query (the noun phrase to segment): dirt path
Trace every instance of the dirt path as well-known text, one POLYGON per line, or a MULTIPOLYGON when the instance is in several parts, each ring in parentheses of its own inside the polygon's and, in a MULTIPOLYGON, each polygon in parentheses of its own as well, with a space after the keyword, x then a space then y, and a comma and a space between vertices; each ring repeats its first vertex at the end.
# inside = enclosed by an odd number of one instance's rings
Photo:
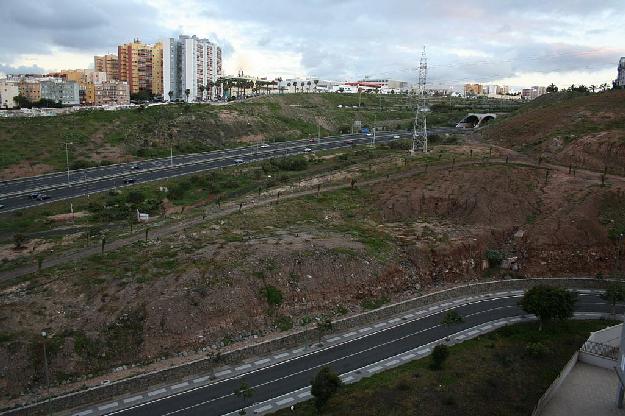
MULTIPOLYGON (((221 218, 239 211, 247 210, 317 193, 317 187, 287 194, 277 193, 269 194, 264 198, 253 198, 249 196, 242 200, 232 202, 213 212, 174 224, 153 229, 148 229, 147 239, 159 239, 174 234, 187 228, 208 221, 221 218)), ((110 252, 142 240, 146 239, 146 229, 142 229, 125 238, 106 242, 103 249, 100 243, 96 245, 75 251, 67 252, 63 254, 58 253, 43 260, 40 268, 45 269, 72 262, 105 252, 110 252)), ((454 163, 427 167, 425 166, 399 173, 359 182, 356 186, 366 186, 376 184, 391 179, 399 179, 408 177, 428 171, 438 171, 474 165, 482 165, 484 161, 472 160, 454 163)), ((568 168, 563 166, 544 163, 539 164, 531 161, 528 157, 511 151, 518 160, 491 159, 486 162, 490 165, 506 164, 554 170, 568 174, 568 168)), ((33 264, 0 273, 0 282, 6 281, 24 276, 38 271, 38 264, 33 264)), ((600 184, 601 178, 601 173, 578 169, 575 173, 576 177, 590 181, 596 180, 600 184)), ((348 188, 350 183, 321 187, 321 192, 328 192, 348 188)), ((606 180, 625 182, 625 178, 613 175, 606 175, 606 180)))

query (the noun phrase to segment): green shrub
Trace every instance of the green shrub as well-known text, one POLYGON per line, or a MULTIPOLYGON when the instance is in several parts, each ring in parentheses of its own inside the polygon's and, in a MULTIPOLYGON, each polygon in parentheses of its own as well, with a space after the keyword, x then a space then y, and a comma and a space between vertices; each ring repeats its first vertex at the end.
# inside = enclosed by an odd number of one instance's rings
POLYGON ((445 315, 442 321, 443 325, 451 325, 458 324, 463 322, 463 318, 462 317, 456 310, 449 310, 445 315))
POLYGON ((432 352, 432 357, 431 355, 432 360, 430 368, 434 370, 440 370, 444 362, 449 356, 449 348, 443 344, 435 346, 432 352))
POLYGON ((275 324, 281 332, 282 331, 287 331, 293 328, 293 321, 291 317, 281 315, 276 319, 275 324))
POLYGON ((531 342, 526 345, 526 351, 527 355, 533 358, 541 358, 551 353, 551 350, 547 346, 540 342, 531 342))
POLYGON ((504 258, 504 255, 502 251, 490 249, 486 251, 486 257, 489 263, 490 268, 491 267, 500 266, 504 258))
POLYGON ((281 290, 271 285, 266 285, 262 292, 266 300, 270 306, 279 306, 283 301, 283 296, 281 290))

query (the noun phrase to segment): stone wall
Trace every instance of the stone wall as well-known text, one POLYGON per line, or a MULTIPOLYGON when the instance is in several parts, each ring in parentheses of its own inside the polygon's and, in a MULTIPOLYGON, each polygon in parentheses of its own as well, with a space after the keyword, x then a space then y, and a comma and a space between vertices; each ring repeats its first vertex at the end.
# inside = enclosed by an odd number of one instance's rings
MULTIPOLYGON (((332 331, 343 331, 387 318, 403 312, 436 303, 464 297, 513 290, 526 290, 538 284, 545 284, 573 289, 604 289, 609 281, 589 278, 545 278, 543 279, 516 279, 469 284, 431 293, 401 302, 388 305, 375 310, 339 319, 332 322, 332 331)), ((217 364, 209 358, 205 358, 162 370, 147 373, 99 386, 50 399, 49 405, 52 412, 56 412, 83 406, 108 400, 118 396, 147 390, 152 386, 176 381, 196 374, 209 373, 217 364)), ((284 349, 291 348, 309 341, 317 339, 320 335, 317 328, 311 328, 290 333, 280 337, 230 351, 222 354, 218 366, 238 363, 246 359, 266 355, 284 349)), ((48 410, 48 402, 40 402, 0 413, 1 416, 45 415, 48 410)))

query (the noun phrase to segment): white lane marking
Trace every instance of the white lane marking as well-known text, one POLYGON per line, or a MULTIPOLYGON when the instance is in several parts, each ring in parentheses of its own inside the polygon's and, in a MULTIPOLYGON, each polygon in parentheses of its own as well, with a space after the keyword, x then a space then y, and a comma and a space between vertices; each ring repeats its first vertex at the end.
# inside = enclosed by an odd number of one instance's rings
POLYGON ((124 403, 130 403, 136 401, 137 401, 143 398, 144 397, 142 395, 134 396, 134 397, 123 399, 124 403))
POLYGON ((245 364, 235 368, 236 371, 239 371, 250 368, 251 366, 251 364, 245 364))
POLYGON ((187 382, 181 382, 183 383, 176 384, 171 386, 170 388, 171 390, 178 389, 188 386, 189 383, 187 382))
POLYGON ((192 381, 195 383, 201 383, 206 381, 210 379, 210 376, 207 376, 203 377, 197 378, 192 381))
POLYGON ((416 355, 412 353, 408 353, 410 354, 407 354, 401 357, 401 359, 405 361, 410 360, 416 356, 416 355))
POLYGON ((374 367, 370 368, 367 370, 370 374, 371 373, 381 370, 383 368, 380 366, 376 366, 374 367))
POLYGON ((376 328, 379 328, 384 326, 387 324, 383 322, 381 323, 379 323, 373 326, 376 328))
POLYGON ((273 407, 271 404, 270 404, 263 406, 256 409, 255 410, 254 412, 257 413, 263 412, 269 410, 273 407))
POLYGON ((270 359, 266 358, 267 359, 262 359, 254 362, 254 364, 258 365, 262 365, 263 364, 271 361, 270 359))
POLYGON ((215 376, 219 377, 232 373, 232 370, 228 369, 229 370, 224 370, 220 372, 215 373, 215 376))
POLYGON ((400 361, 396 359, 390 361, 385 364, 387 366, 392 366, 398 364, 400 361))
POLYGON ((114 402, 101 406, 98 407, 98 410, 102 411, 105 410, 118 406, 118 402, 114 402))
POLYGON ((153 396, 164 393, 166 392, 165 388, 163 388, 150 392, 148 392, 148 396, 153 396))
POLYGON ((285 357, 289 355, 289 353, 287 352, 283 353, 282 353, 274 356, 275 359, 280 359, 285 357))
POLYGON ((340 337, 334 337, 327 340, 329 342, 333 342, 337 341, 341 339, 340 337))
POLYGON ((344 338, 350 337, 357 334, 356 332, 350 332, 348 333, 343 335, 344 338))
POLYGON ((77 413, 73 416, 85 416, 90 414, 94 412, 93 411, 92 409, 87 409, 89 410, 82 411, 78 413, 77 413))
POLYGON ((311 393, 307 391, 308 392, 304 392, 299 394, 298 395, 299 398, 303 398, 306 397, 311 396, 311 393))
POLYGON ((276 401, 276 404, 280 406, 290 402, 294 401, 294 399, 290 397, 283 399, 279 401, 276 401))

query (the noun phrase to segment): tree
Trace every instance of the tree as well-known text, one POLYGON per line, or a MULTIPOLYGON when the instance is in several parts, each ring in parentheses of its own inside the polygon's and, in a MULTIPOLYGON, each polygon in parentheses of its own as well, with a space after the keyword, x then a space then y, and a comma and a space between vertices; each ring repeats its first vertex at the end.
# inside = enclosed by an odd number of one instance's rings
POLYGON ((190 89, 185 89, 185 94, 187 103, 189 101, 190 89))
POLYGON ((168 94, 170 102, 171 101, 172 101, 174 93, 173 91, 169 91, 168 94))
POLYGON ((200 94, 200 100, 201 102, 204 98, 204 90, 207 88, 203 85, 199 85, 198 87, 200 94))
POLYGON ((310 88, 312 84, 313 83, 309 80, 308 82, 307 80, 307 88, 308 92, 310 92, 310 88))
POLYGON ((538 285, 527 291, 519 303, 519 305, 525 312, 536 315, 539 320, 539 331, 542 331, 543 324, 548 321, 553 319, 562 320, 568 319, 573 315, 574 307, 577 297, 576 293, 571 292, 561 288, 543 285, 538 285))
POLYGON ((605 292, 601 296, 601 298, 609 302, 612 306, 612 315, 616 314, 615 313, 616 303, 625 301, 625 288, 621 283, 613 282, 608 285, 605 292))
POLYGON ((315 398, 315 406, 319 411, 327 402, 339 389, 343 384, 339 377, 331 368, 326 366, 319 371, 311 383, 311 393, 315 398))
POLYGON ((26 238, 24 234, 20 233, 16 233, 13 237, 15 248, 15 249, 19 249, 23 248, 23 245, 26 240, 26 238))
POLYGON ((315 92, 317 92, 317 86, 319 82, 320 81, 316 79, 312 82, 314 82, 315 88, 315 92))
POLYGON ((293 92, 297 93, 298 84, 296 80, 294 83, 293 81, 293 85, 295 89, 295 91, 293 92))
POLYGON ((551 83, 546 89, 546 92, 549 93, 553 93, 558 92, 558 88, 555 84, 551 83))
POLYGON ((444 362, 449 356, 449 348, 445 344, 441 344, 435 346, 432 352, 432 361, 430 367, 434 370, 440 370, 444 362))
POLYGON ((324 334, 332 330, 333 327, 331 319, 327 318, 323 318, 317 322, 318 343, 321 343, 321 339, 324 334))
POLYGON ((234 392, 236 396, 242 398, 244 406, 241 414, 246 414, 245 409, 248 405, 248 401, 254 394, 255 393, 253 389, 247 382, 243 381, 242 381, 240 385, 234 392))

